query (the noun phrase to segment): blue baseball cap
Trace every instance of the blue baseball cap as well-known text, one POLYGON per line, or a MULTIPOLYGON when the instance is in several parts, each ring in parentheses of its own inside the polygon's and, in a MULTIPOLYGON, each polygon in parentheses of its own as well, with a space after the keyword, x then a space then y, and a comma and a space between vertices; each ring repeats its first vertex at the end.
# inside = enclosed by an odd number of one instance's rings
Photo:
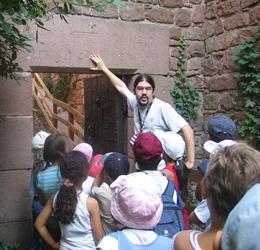
POLYGON ((205 160, 201 161, 197 167, 197 168, 203 175, 204 176, 208 166, 208 160, 205 160))
POLYGON ((233 120, 227 116, 223 115, 219 115, 217 116, 211 117, 208 122, 208 131, 211 137, 211 141, 212 140, 216 142, 219 142, 223 140, 235 140, 236 138, 236 126, 233 120))

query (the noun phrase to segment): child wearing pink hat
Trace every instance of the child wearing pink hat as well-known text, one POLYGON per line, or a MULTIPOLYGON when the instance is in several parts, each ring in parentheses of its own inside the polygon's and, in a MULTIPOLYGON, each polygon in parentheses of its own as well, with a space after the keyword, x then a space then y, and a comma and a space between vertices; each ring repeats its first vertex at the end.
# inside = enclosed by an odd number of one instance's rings
POLYGON ((159 236, 152 230, 159 221, 162 213, 163 205, 161 200, 161 196, 156 183, 152 177, 142 172, 132 173, 133 174, 119 176, 110 186, 112 191, 111 210, 112 215, 116 221, 120 224, 123 230, 111 233, 102 238, 97 247, 97 249, 104 250, 122 250, 137 249, 156 250, 161 249, 166 250, 171 249, 171 239, 163 236, 159 236))

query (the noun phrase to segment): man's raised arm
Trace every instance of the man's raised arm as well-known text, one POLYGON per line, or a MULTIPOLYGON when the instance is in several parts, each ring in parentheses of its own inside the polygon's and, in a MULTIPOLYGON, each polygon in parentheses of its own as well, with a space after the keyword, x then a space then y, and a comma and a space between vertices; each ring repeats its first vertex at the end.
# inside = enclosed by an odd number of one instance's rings
POLYGON ((123 81, 120 79, 108 69, 102 59, 99 55, 92 54, 90 57, 91 61, 97 66, 90 69, 95 70, 99 70, 103 72, 109 79, 113 85, 121 95, 125 96, 126 98, 131 94, 132 94, 131 92, 123 81))

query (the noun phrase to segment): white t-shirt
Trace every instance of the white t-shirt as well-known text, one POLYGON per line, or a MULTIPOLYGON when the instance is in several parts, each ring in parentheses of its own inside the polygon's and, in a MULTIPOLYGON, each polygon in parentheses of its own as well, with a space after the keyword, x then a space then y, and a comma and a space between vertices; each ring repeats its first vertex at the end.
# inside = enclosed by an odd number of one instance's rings
MULTIPOLYGON (((182 116, 179 115, 171 105, 158 99, 158 98, 154 97, 153 102, 147 115, 144 121, 143 132, 170 131, 172 131, 176 133, 182 129, 187 123, 182 116)), ((129 107, 134 113, 134 125, 135 133, 140 132, 140 128, 138 112, 138 104, 135 94, 130 93, 127 97, 129 107)), ((141 117, 145 118, 144 117, 145 110, 141 111, 140 108, 141 117)))
POLYGON ((94 181, 94 178, 90 176, 88 176, 86 180, 83 182, 82 187, 83 191, 87 194, 90 194, 93 181, 94 181))

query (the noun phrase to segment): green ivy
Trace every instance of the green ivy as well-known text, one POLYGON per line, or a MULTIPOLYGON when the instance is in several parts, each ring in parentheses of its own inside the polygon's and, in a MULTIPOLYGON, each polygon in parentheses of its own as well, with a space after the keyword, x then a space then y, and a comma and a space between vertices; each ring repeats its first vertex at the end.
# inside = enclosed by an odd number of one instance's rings
POLYGON ((260 49, 260 44, 259 40, 260 36, 260 31, 257 32, 256 37, 243 43, 239 45, 234 48, 235 55, 233 56, 233 60, 237 68, 233 75, 238 79, 238 90, 233 99, 233 103, 236 111, 241 114, 235 118, 237 123, 238 128, 238 132, 241 138, 245 139, 247 142, 260 149, 260 82, 260 67, 259 69, 260 54, 259 47, 260 49))
POLYGON ((187 121, 191 122, 195 120, 197 120, 196 119, 198 115, 200 104, 200 97, 197 89, 191 83, 187 81, 186 70, 185 66, 186 62, 185 51, 188 45, 185 39, 181 37, 179 47, 179 54, 177 58, 178 59, 177 66, 175 85, 175 87, 170 90, 170 94, 172 95, 175 100, 175 104, 177 112, 183 116, 187 121))

